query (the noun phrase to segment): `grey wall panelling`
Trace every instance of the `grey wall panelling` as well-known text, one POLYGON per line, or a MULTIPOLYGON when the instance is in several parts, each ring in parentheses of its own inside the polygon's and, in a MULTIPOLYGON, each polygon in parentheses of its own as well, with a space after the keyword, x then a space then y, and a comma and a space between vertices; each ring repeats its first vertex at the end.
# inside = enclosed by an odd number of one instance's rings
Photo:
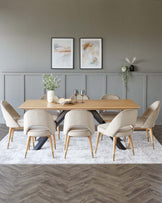
POLYGON ((57 76, 61 81, 60 85, 62 85, 60 87, 55 90, 55 94, 61 98, 61 97, 65 97, 65 88, 66 90, 65 85, 65 75, 61 74, 54 74, 54 76, 57 76))
POLYGON ((25 100, 30 99, 35 99, 42 98, 40 97, 44 94, 42 82, 42 75, 36 75, 30 74, 32 75, 26 75, 25 78, 25 100))
MULTIPOLYGON (((2 74, 0 74, 0 100, 4 100, 4 75, 2 74)), ((0 112, 0 123, 4 123, 4 119, 3 118, 1 110, 0 112)))
POLYGON ((106 95, 106 75, 102 74, 103 75, 99 74, 95 74, 97 75, 87 75, 87 83, 86 81, 87 89, 87 95, 92 99, 97 99, 101 98, 105 93, 106 95))
POLYGON ((125 92, 124 90, 125 88, 123 84, 120 76, 116 74, 117 75, 109 75, 108 73, 107 80, 107 94, 111 94, 118 95, 121 99, 125 99, 125 92))
POLYGON ((5 75, 5 86, 4 84, 5 91, 4 91, 5 93, 4 97, 6 101, 7 101, 13 105, 13 107, 17 109, 18 113, 21 115, 23 115, 24 111, 19 109, 18 108, 24 100, 24 75, 22 74, 9 74, 5 75))
MULTIPOLYGON (((102 97, 105 93, 111 94, 115 94, 123 98, 128 97, 126 98, 132 99, 142 107, 139 111, 139 116, 143 113, 149 104, 158 99, 162 102, 162 73, 139 73, 135 72, 129 77, 127 88, 125 88, 120 77, 119 73, 84 73, 86 72, 78 73, 71 73, 67 72, 63 73, 57 73, 57 72, 53 74, 57 76, 61 79, 61 87, 55 91, 56 95, 63 97, 69 97, 72 95, 75 88, 80 90, 84 88, 87 90, 87 94, 93 99, 98 99, 102 97)), ((41 80, 43 73, 4 73, 0 73, 0 83, 1 87, 0 92, 0 99, 5 99, 10 102, 16 109, 26 99, 39 99, 44 92, 41 80)), ((162 112, 160 112, 159 118, 157 124, 162 124, 162 112)), ((0 122, 3 122, 2 116, 0 112, 0 122)), ((23 110, 17 110, 22 114, 23 114, 23 110)))
MULTIPOLYGON (((160 100, 162 104, 162 74, 160 75, 161 74, 156 74, 154 75, 148 75, 147 86, 147 106, 148 106, 156 100, 160 100)), ((162 111, 161 109, 157 122, 157 124, 162 124, 162 111)))
POLYGON ((71 97, 73 95, 73 91, 74 89, 78 89, 80 93, 80 90, 85 89, 85 76, 80 74, 81 75, 77 74, 79 75, 66 75, 66 97, 71 97))
POLYGON ((138 111, 140 117, 145 110, 146 106, 146 92, 145 94, 146 90, 146 76, 136 75, 136 77, 130 76, 129 81, 128 79, 127 92, 127 99, 131 99, 135 101, 138 105, 140 105, 141 108, 138 111))

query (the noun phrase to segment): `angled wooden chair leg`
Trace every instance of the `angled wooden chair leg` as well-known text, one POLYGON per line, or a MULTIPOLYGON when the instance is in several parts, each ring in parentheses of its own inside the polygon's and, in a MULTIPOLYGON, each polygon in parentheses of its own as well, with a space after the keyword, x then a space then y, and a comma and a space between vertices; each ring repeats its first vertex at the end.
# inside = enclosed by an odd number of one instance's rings
POLYGON ((14 128, 12 128, 12 135, 11 140, 13 143, 14 132, 14 128))
POLYGON ((35 140, 36 142, 36 138, 35 136, 35 140))
POLYGON ((123 141, 126 142, 126 136, 124 136, 123 141))
POLYGON ((115 161, 115 151, 116 147, 117 137, 113 137, 113 161, 115 161))
POLYGON ((35 146, 34 141, 34 137, 32 137, 33 149, 35 146))
POLYGON ((57 126, 58 138, 59 140, 60 138, 60 128, 61 127, 57 126))
POLYGON ((148 129, 150 130, 150 135, 153 148, 154 150, 154 143, 153 136, 153 132, 152 128, 148 129))
POLYGON ((97 138, 96 143, 95 154, 97 151, 98 145, 100 136, 100 132, 97 133, 97 138))
POLYGON ((90 146, 92 158, 94 158, 93 151, 92 143, 91 136, 88 137, 88 138, 90 146))
POLYGON ((66 157, 69 145, 70 137, 69 135, 67 139, 66 149, 64 157, 66 160, 66 157))
POLYGON ((55 134, 53 134, 54 147, 56 150, 56 143, 55 134))
POLYGON ((134 155, 135 155, 134 150, 133 143, 131 135, 129 135, 129 140, 133 154, 134 155))
POLYGON ((9 146, 12 134, 13 128, 9 128, 9 136, 8 140, 7 149, 9 149, 9 146))
POLYGON ((147 129, 146 128, 147 140, 149 143, 149 130, 147 129))
POLYGON ((68 137, 68 135, 66 135, 65 138, 64 150, 66 150, 67 141, 68 137))
POLYGON ((29 136, 27 141, 27 145, 25 155, 25 159, 27 155, 27 152, 29 148, 31 137, 29 136))
POLYGON ((101 140, 103 140, 103 134, 101 134, 101 140))
POLYGON ((53 159, 54 158, 54 154, 53 147, 52 140, 51 136, 49 136, 49 140, 51 148, 52 154, 53 159))

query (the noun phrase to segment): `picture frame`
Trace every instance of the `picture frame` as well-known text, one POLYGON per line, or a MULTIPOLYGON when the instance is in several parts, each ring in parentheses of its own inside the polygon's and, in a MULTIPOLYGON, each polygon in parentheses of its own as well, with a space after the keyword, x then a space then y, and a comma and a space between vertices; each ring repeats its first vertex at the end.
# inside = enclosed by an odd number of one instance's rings
POLYGON ((51 68, 54 69, 73 69, 74 67, 74 38, 70 37, 52 37, 51 40, 51 68))
POLYGON ((96 38, 92 37, 94 38, 80 38, 80 43, 79 41, 80 47, 80 65, 80 69, 102 69, 103 67, 103 38, 98 37, 96 38))

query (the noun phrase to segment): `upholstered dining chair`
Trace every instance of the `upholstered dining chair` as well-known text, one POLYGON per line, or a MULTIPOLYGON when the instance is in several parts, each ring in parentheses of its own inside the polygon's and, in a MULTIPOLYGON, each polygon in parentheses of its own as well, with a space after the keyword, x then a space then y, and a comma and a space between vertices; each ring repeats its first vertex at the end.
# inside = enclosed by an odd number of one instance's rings
POLYGON ((10 140, 13 141, 14 132, 15 128, 16 130, 19 129, 23 129, 24 125, 23 117, 22 119, 21 117, 11 105, 6 101, 1 101, 1 108, 4 119, 6 123, 6 126, 9 127, 9 136, 8 140, 7 149, 9 148, 10 140))
MULTIPOLYGON (((153 150, 154 148, 153 131, 154 130, 152 130, 155 125, 157 119, 159 114, 160 108, 160 101, 155 101, 155 102, 151 104, 147 110, 145 111, 141 117, 138 117, 135 125, 135 129, 141 129, 146 130, 147 138, 148 142, 149 140, 149 134, 150 132, 150 137, 152 142, 153 150)), ((129 145, 128 146, 129 148, 129 145)))
MULTIPOLYGON (((106 122, 110 122, 119 112, 120 111, 113 111, 107 110, 105 111, 100 111, 100 114, 104 121, 106 122)), ((116 100, 120 99, 118 96, 110 94, 108 94, 104 95, 101 99, 102 100, 116 100)))
MULTIPOLYGON (((117 111, 108 110, 104 110, 106 111, 99 111, 99 112, 101 116, 105 122, 109 122, 113 120, 113 118, 121 111, 115 110, 117 111)), ((109 94, 104 95, 101 99, 102 100, 117 100, 121 98, 115 95, 109 94)), ((103 135, 101 135, 101 141, 103 139, 103 135)))
MULTIPOLYGON (((54 121, 55 121, 60 113, 60 111, 58 110, 53 110, 49 111, 52 115, 54 121)), ((59 140, 60 138, 60 128, 61 127, 57 126, 58 138, 59 140)), ((43 100, 47 100, 47 95, 46 94, 42 96, 41 99, 43 100)), ((59 100, 59 97, 55 95, 55 100, 59 100)))
POLYGON ((113 162, 115 159, 115 151, 117 139, 119 137, 123 137, 128 136, 131 146, 133 154, 134 156, 134 151, 133 144, 132 140, 131 135, 134 129, 135 124, 137 117, 137 110, 135 109, 132 110, 130 109, 122 111, 109 123, 107 123, 98 125, 97 131, 98 131, 96 143, 96 147, 95 152, 96 154, 97 150, 100 134, 105 135, 111 137, 113 137, 113 162))
POLYGON ((34 146, 34 138, 37 137, 48 137, 50 142, 51 149, 53 158, 54 158, 54 154, 52 140, 51 136, 53 136, 54 144, 54 145, 56 149, 55 136, 55 123, 53 122, 52 115, 48 112, 44 110, 40 110, 34 109, 35 110, 30 110, 25 113, 24 116, 24 134, 28 135, 27 147, 26 148, 25 157, 26 159, 28 149, 30 148, 30 143, 32 138, 33 144, 34 146))
POLYGON ((88 137, 89 142, 91 151, 92 158, 94 157, 93 152, 91 137, 94 134, 95 130, 94 120, 93 116, 90 112, 86 110, 82 110, 76 109, 77 110, 72 110, 68 112, 65 116, 64 123, 65 144, 65 154, 64 158, 66 159, 67 151, 68 151, 69 143, 71 137, 88 137))
MULTIPOLYGON (((83 97, 83 100, 88 100, 90 98, 86 95, 82 96, 79 94, 77 96, 77 100, 82 100, 83 97)), ((76 96, 74 95, 72 95, 71 98, 72 100, 76 100, 76 96)))

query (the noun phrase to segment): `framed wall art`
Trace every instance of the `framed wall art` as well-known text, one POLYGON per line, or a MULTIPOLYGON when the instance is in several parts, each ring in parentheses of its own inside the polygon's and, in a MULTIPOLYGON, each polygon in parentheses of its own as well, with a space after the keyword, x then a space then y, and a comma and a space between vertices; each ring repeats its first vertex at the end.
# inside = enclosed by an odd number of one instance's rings
POLYGON ((74 67, 74 38, 66 38, 52 37, 51 44, 51 52, 52 56, 51 59, 52 69, 73 69, 74 67))
POLYGON ((103 59, 102 53, 103 45, 103 39, 101 38, 80 38, 80 68, 83 69, 102 69, 103 59))

